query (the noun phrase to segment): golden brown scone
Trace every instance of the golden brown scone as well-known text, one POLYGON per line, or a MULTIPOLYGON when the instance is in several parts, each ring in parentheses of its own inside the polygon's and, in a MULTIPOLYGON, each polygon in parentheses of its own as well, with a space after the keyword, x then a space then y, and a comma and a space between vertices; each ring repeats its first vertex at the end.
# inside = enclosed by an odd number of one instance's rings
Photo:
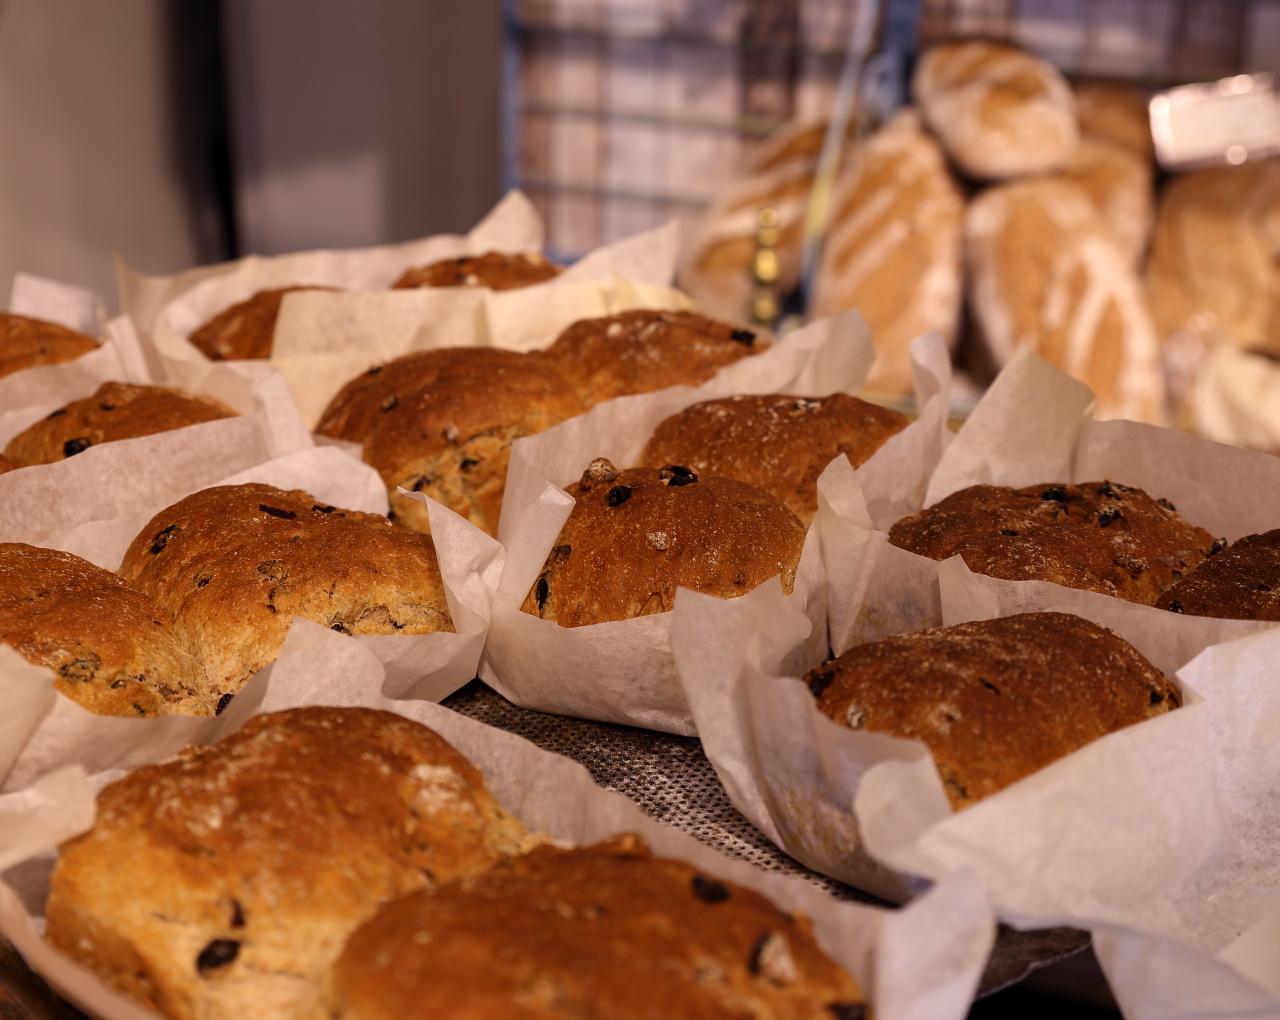
POLYGON ((25 465, 0 453, 0 475, 10 471, 15 470, 25 465))
POLYGON ((669 464, 684 465, 699 474, 730 478, 751 484, 782 500, 803 523, 809 524, 817 510, 816 479, 833 459, 844 453, 854 468, 865 462, 890 437, 905 428, 909 421, 903 414, 839 392, 819 399, 784 395, 742 395, 694 404, 659 423, 640 458, 643 464, 658 467, 669 464))
POLYGON ((757 892, 702 874, 681 861, 654 857, 638 836, 626 835, 593 846, 569 850, 545 846, 449 885, 410 894, 387 904, 352 936, 334 968, 331 986, 331 1015, 342 1020, 422 1020, 447 1016, 453 1020, 626 1018, 630 1020, 765 1018, 808 1020, 863 1017, 862 996, 856 983, 822 952, 804 915, 785 914, 757 892))
POLYGON ((98 347, 98 343, 90 337, 56 323, 0 311, 0 378, 21 370, 35 366, 60 363, 76 359, 98 347))
POLYGON ((917 632, 860 645, 810 672, 805 678, 822 712, 843 726, 923 741, 931 751, 953 809, 965 808, 1107 734, 1181 706, 1180 690, 1126 641, 1081 617, 1060 613, 1029 613, 917 632))
POLYGON ((1148 97, 1145 91, 1133 85, 1101 82, 1078 83, 1074 89, 1077 116, 1082 136, 1096 138, 1124 147, 1150 164, 1154 156, 1148 109, 1148 97))
POLYGON ((199 1020, 221 1017, 325 1018, 320 985, 349 934, 390 897, 471 874, 522 848, 525 831, 492 800, 477 769, 432 730, 399 716, 368 709, 312 707, 254 717, 234 735, 212 746, 189 749, 174 761, 142 768, 102 789, 93 829, 62 846, 47 902, 47 936, 53 944, 121 990, 172 1018, 199 1020))
POLYGON ((1060 178, 1079 187, 1097 212, 1101 224, 1133 266, 1140 265, 1152 229, 1154 213, 1152 164, 1128 149, 1105 140, 1085 137, 1080 143, 1068 164, 1059 174, 1060 178))
POLYGON ((522 288, 547 281, 559 275, 561 270, 539 253, 505 253, 490 251, 480 255, 451 258, 407 270, 394 282, 393 289, 428 287, 481 287, 498 291, 522 288))
POLYGON ((276 322, 284 296, 292 292, 306 290, 333 290, 334 288, 312 285, 298 285, 259 291, 250 297, 227 308, 210 319, 190 335, 189 341, 212 360, 266 359, 271 356, 276 322))
POLYGON ((784 590, 791 592, 805 536, 805 528, 780 500, 748 484, 725 478, 698 475, 683 465, 619 470, 606 460, 597 459, 568 491, 577 500, 538 578, 523 603, 521 611, 571 627, 671 611, 678 586, 728 599, 742 595, 780 573, 784 590))
POLYGON ((1190 615, 1234 619, 1280 621, 1280 529, 1245 537, 1221 550, 1222 543, 1216 543, 1208 558, 1187 575, 1165 590, 1155 604, 1159 608, 1190 615))
POLYGON ((1052 170, 1065 164, 1080 138, 1071 90, 1062 74, 1048 62, 1007 44, 981 40, 947 42, 927 50, 917 66, 913 84, 915 98, 927 122, 962 173, 981 179, 1003 179, 1052 170))
POLYGON ((586 410, 570 384, 540 356, 489 347, 441 349, 407 355, 349 381, 321 416, 321 433, 362 443, 363 458, 377 470, 386 484, 396 522, 414 531, 430 532, 426 506, 396 490, 419 491, 451 508, 491 535, 497 532, 511 444, 520 437, 537 433, 586 410))
POLYGON ((752 330, 739 328, 690 311, 635 310, 599 318, 580 320, 567 327, 544 354, 571 383, 589 405, 624 395, 654 391, 675 385, 697 385, 711 378, 720 368, 765 349, 765 341, 752 330))
POLYGON ((55 689, 91 712, 107 715, 146 716, 170 714, 214 715, 222 691, 207 679, 202 668, 180 643, 156 603, 115 575, 72 554, 19 543, 0 543, 0 643, 9 645, 33 663, 55 671, 55 689))
POLYGON ((1150 605, 1176 580, 1191 571, 1207 556, 1215 541, 1210 534, 1182 519, 1168 500, 1151 498, 1144 490, 1104 480, 1076 485, 1048 483, 1018 489, 980 484, 958 491, 930 507, 893 524, 888 537, 894 546, 940 561, 959 554, 971 571, 1009 580, 1042 580, 1150 605))
POLYGON ((117 440, 140 437, 233 416, 235 412, 213 399, 188 395, 179 390, 158 386, 109 382, 101 385, 91 397, 72 402, 57 410, 13 438, 5 448, 5 454, 29 465, 50 463, 77 454, 90 447, 117 440))
POLYGON ((395 528, 384 517, 326 506, 302 490, 285 491, 260 483, 203 489, 160 512, 142 529, 125 554, 119 574, 155 599, 173 620, 175 630, 203 663, 211 680, 223 691, 236 694, 252 674, 275 658, 295 615, 348 634, 418 634, 453 630, 431 539, 395 528))

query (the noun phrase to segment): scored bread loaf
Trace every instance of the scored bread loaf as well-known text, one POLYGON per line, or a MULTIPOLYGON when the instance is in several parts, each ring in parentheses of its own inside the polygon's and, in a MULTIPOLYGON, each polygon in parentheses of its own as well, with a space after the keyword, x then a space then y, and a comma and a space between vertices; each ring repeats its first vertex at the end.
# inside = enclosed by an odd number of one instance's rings
POLYGON ((5 454, 25 464, 45 464, 69 457, 106 442, 146 436, 233 416, 233 410, 210 398, 190 395, 168 387, 110 382, 101 385, 92 396, 63 406, 17 435, 5 447, 5 454))
POLYGON ((56 323, 0 311, 0 378, 27 368, 70 361, 98 348, 98 343, 90 337, 56 323))
POLYGON ((268 359, 272 352, 275 328, 283 299, 288 293, 306 290, 333 290, 334 288, 312 285, 296 285, 282 288, 262 290, 218 313, 189 335, 190 342, 212 360, 268 359))
POLYGON ((1106 82, 1083 82, 1074 87, 1076 112, 1081 135, 1109 142, 1123 147, 1150 165, 1154 155, 1154 148, 1151 134, 1147 93, 1134 85, 1106 82))
POLYGON ((393 284, 393 288, 402 289, 425 287, 482 287, 492 290, 516 289, 547 281, 559 275, 560 269, 539 253, 504 253, 492 251, 483 254, 445 259, 427 265, 406 270, 393 284))
POLYGON ((1164 591, 1156 603, 1157 607, 1189 615, 1236 619, 1280 621, 1280 529, 1242 538, 1225 549, 1213 553, 1193 570, 1164 591))
POLYGON ((916 67, 913 84, 915 99, 926 121, 958 168, 973 178, 997 180, 1053 170, 1066 164, 1080 139, 1071 89, 1060 72, 1048 62, 1007 44, 981 40, 947 42, 927 50, 916 67))
POLYGON ((1103 227, 1132 265, 1140 266, 1150 236, 1154 218, 1153 177, 1150 162, 1123 147, 1107 141, 1086 137, 1081 142, 1065 168, 1057 176, 1079 187, 1093 206, 1103 227))
POLYGON ((528 843, 523 828, 492 800, 477 769, 432 730, 397 715, 368 709, 312 707, 256 716, 235 734, 212 746, 189 749, 175 760, 139 769, 101 790, 93 829, 61 846, 46 908, 47 936, 54 945, 128 995, 177 1020, 247 1017, 324 1018, 321 983, 350 933, 391 897, 482 870, 528 843))
POLYGON ((828 316, 852 307, 861 312, 869 327, 878 355, 866 382, 867 388, 907 394, 913 389, 909 345, 920 334, 937 330, 951 346, 956 338, 961 303, 963 276, 961 260, 964 201, 936 142, 923 130, 918 113, 904 110, 853 150, 849 164, 833 188, 829 231, 818 273, 813 312, 815 317, 828 316))
POLYGON ((963 809, 1107 734, 1181 706, 1179 689, 1128 643, 1107 630, 1077 616, 1060 613, 1030 613, 907 634, 858 645, 804 677, 822 712, 845 727, 923 741, 930 751, 953 809, 963 809))
POLYGON ((579 482, 567 489, 576 502, 521 610, 568 628, 671 611, 678 586, 729 599, 746 593, 779 573, 786 593, 791 591, 805 536, 805 528, 780 500, 752 486, 730 479, 699 475, 682 465, 619 470, 604 458, 593 461, 579 482))
POLYGON ((1108 234, 1081 188, 1064 180, 1041 178, 992 187, 973 200, 966 214, 965 245, 971 305, 984 343, 996 365, 1003 365, 1019 348, 1028 348, 1089 385, 1098 396, 1098 410, 1105 416, 1160 422, 1164 417, 1162 380, 1156 336, 1139 281, 1127 259, 1108 234))
POLYGON ((895 523, 889 531, 890 544, 939 561, 959 554, 972 571, 1010 580, 1042 580, 1150 605, 1170 585, 1200 564, 1215 546, 1211 534, 1183 520, 1169 500, 1155 499, 1140 489, 1111 481, 1072 484, 1049 483, 1017 489, 980 484, 955 492, 934 505, 895 523))
POLYGON ((425 1020, 438 1017, 570 1018, 773 1017, 854 1020, 865 1015, 858 985, 819 948, 807 917, 783 913, 759 893, 703 874, 681 861, 654 857, 638 836, 627 835, 576 850, 544 846, 452 884, 409 894, 389 903, 351 936, 333 971, 330 1009, 339 1020, 425 1020))

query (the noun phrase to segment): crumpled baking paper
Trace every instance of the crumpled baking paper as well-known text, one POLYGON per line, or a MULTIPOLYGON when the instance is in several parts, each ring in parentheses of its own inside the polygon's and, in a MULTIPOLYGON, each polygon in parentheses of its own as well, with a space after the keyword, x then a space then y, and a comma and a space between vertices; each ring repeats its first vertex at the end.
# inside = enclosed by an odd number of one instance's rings
MULTIPOLYGON (((481 769, 495 798, 533 830, 573 843, 590 843, 627 830, 641 834, 658 854, 683 859, 704 872, 752 888, 785 909, 807 913, 825 950, 860 982, 879 1020, 958 1020, 965 1015, 995 935, 990 910, 972 880, 962 876, 942 883, 904 911, 888 911, 836 899, 804 879, 762 871, 743 861, 730 860, 687 836, 646 817, 630 800, 596 786, 582 766, 510 734, 429 703, 388 700, 378 693, 385 686, 379 662, 358 644, 306 621, 295 621, 277 663, 260 675, 200 740, 213 740, 230 732, 252 714, 313 703, 381 708, 429 725, 481 769)), ((78 769, 49 774, 29 789, 0 798, 0 868, 7 868, 0 889, 0 931, 55 989, 99 1020, 143 1020, 155 1014, 115 993, 42 940, 43 912, 55 845, 89 828, 92 818, 91 792, 114 774, 87 779, 78 769)), ((128 720, 137 730, 157 726, 156 720, 128 720)))
MULTIPOLYGON (((695 731, 688 704, 677 680, 667 637, 671 613, 569 628, 519 611, 574 504, 563 488, 576 481, 593 458, 605 456, 621 468, 637 463, 646 441, 659 421, 696 402, 734 394, 784 392, 813 396, 858 389, 875 355, 862 318, 855 311, 817 322, 784 338, 769 350, 730 365, 701 387, 679 387, 607 401, 586 414, 514 443, 498 536, 507 550, 507 563, 498 592, 481 676, 516 704, 559 713, 686 734, 695 731)), ((918 349, 922 363, 921 420, 891 439, 860 470, 860 478, 915 477, 906 488, 922 488, 945 439, 945 413, 949 360, 941 338, 926 338, 918 349)), ((811 623, 806 643, 818 655, 827 649, 824 586, 816 530, 809 529, 792 598, 811 623)))

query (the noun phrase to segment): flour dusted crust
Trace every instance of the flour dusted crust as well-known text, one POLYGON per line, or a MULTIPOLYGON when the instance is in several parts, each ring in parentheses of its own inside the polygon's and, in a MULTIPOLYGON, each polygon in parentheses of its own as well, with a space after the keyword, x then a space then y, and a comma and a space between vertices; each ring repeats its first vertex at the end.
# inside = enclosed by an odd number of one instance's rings
POLYGON ((1140 266, 1151 233, 1154 215, 1153 176, 1150 162, 1123 147, 1107 141, 1086 137, 1082 141, 1068 164, 1059 174, 1060 178, 1079 187, 1095 209, 1101 225, 1133 266, 1140 266))
POLYGON ((1006 44, 975 40, 941 44, 924 53, 914 75, 914 95, 926 121, 959 169, 973 178, 997 180, 1052 170, 1064 166, 1077 145, 1079 133, 1071 90, 1061 73, 1046 61, 1006 44))
POLYGON ((213 715, 221 692, 177 639, 157 604, 110 572, 71 554, 18 543, 1 543, 0 548, 0 643, 10 646, 31 662, 54 670, 56 690, 93 713, 133 717, 166 714, 213 715))
POLYGON ((1100 411, 1107 416, 1159 422, 1164 415, 1158 343, 1139 280, 1129 262, 1106 231, 1085 193, 1069 181, 1041 178, 989 188, 970 203, 965 220, 965 245, 971 304, 984 342, 997 365, 1002 364, 1019 348, 1029 348, 1090 386, 1098 394, 1100 411))
POLYGON ((678 586, 725 598, 741 596, 771 577, 781 574, 784 591, 791 592, 805 534, 804 526, 778 499, 748 484, 725 478, 700 476, 683 465, 618 470, 607 460, 597 459, 568 491, 576 502, 540 574, 523 603, 522 611, 570 627, 671 611, 678 586))
POLYGON ((894 393, 911 393, 913 380, 908 346, 918 335, 937 330, 951 345, 955 341, 961 305, 963 276, 961 257, 964 202, 937 143, 923 130, 917 112, 904 110, 855 150, 849 165, 833 189, 830 226, 819 270, 813 315, 820 318, 854 307, 866 318, 878 355, 867 381, 868 388, 894 393))
POLYGON ((817 508, 816 479, 833 459, 844 454, 855 468, 866 461, 889 438, 907 426, 908 418, 899 412, 840 393, 817 399, 776 394, 738 396, 697 403, 663 420, 653 432, 641 457, 642 464, 658 467, 668 464, 681 464, 702 475, 732 478, 755 486, 782 500, 805 525, 812 520, 817 508))
POLYGON ((1187 575, 1163 592, 1156 604, 1160 608, 1189 615, 1234 619, 1280 621, 1280 529, 1263 533, 1250 535, 1213 554, 1187 575))
POLYGON ((1169 501, 1154 499, 1142 490, 1111 481, 1070 484, 1049 483, 1017 489, 980 484, 958 491, 930 507, 894 523, 888 537, 894 546, 940 561, 959 554, 972 571, 1010 580, 1040 580, 1097 592, 1148 605, 1178 579, 1199 565, 1215 545, 1211 534, 1183 520, 1169 501))
POLYGON ((334 288, 311 285, 299 285, 260 291, 250 297, 227 308, 210 319, 189 336, 190 342, 212 360, 266 359, 271 356, 276 322, 284 296, 291 292, 307 290, 333 290, 334 288))
POLYGON ((364 709, 309 707, 254 717, 235 734, 210 747, 188 749, 174 761, 142 768, 102 789, 93 830, 61 846, 47 905, 47 935, 54 945, 127 994, 178 1020, 206 1020, 213 1017, 327 1017, 320 999, 320 984, 349 934, 390 897, 471 874, 524 847, 525 831, 491 799, 477 770, 435 732, 397 715, 364 709))
POLYGON ((160 512, 144 527, 127 550, 119 573, 157 601, 173 620, 176 632, 203 662, 211 680, 223 691, 236 694, 251 675, 275 658, 295 615, 349 634, 416 634, 453 630, 434 549, 429 538, 393 527, 384 517, 326 506, 302 490, 286 491, 257 483, 209 488, 193 494, 160 512))
POLYGON ((91 397, 72 402, 58 409, 13 438, 5 448, 5 454, 21 463, 33 465, 60 460, 102 443, 145 436, 232 416, 234 412, 216 400, 187 394, 167 387, 109 382, 101 385, 91 397))
POLYGON ((544 282, 558 276, 561 270, 539 253, 503 253, 492 251, 477 255, 445 259, 428 265, 407 270, 394 282, 393 287, 399 289, 426 287, 483 287, 492 290, 516 289, 544 282))
POLYGON ((64 362, 76 359, 98 347, 98 343, 88 336, 55 323, 0 311, 0 378, 27 368, 64 362))
POLYGON ((332 972, 332 1015, 343 1020, 422 1020, 445 1016, 467 1020, 498 1017, 544 1020, 595 1017, 657 1018, 851 1018, 864 1016, 860 989, 818 946, 807 917, 784 913, 758 893, 698 872, 683 862, 653 856, 638 837, 629 835, 580 849, 537 848, 526 856, 504 860, 486 873, 390 902, 352 936, 332 972))
POLYGON ((1109 733, 1180 707, 1180 690, 1133 647, 1109 631, 1079 617, 1060 613, 1030 613, 901 635, 857 646, 804 677, 823 714, 850 728, 921 740, 929 748, 954 809, 965 808, 1109 733))
POLYGON ((1074 88, 1076 112, 1082 136, 1093 138, 1121 146, 1150 164, 1154 156, 1148 108, 1148 97, 1145 91, 1132 85, 1103 82, 1078 83, 1074 88))
POLYGON ((694 312, 683 311, 634 310, 600 318, 580 320, 567 327, 545 353, 550 363, 565 376, 589 405, 624 395, 653 391, 675 385, 697 385, 711 378, 720 368, 764 349, 768 341, 756 331, 734 326, 694 312))

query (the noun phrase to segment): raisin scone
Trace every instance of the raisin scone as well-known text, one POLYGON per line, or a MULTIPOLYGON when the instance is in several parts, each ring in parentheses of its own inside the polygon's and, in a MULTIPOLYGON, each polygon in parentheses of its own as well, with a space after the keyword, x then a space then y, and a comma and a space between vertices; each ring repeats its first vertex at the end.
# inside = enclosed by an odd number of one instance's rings
POLYGON ((1156 603, 1158 608, 1190 615, 1234 619, 1280 621, 1280 529, 1247 536, 1224 548, 1225 543, 1215 543, 1208 559, 1164 591, 1156 603))
POLYGON ((276 323, 284 296, 291 292, 309 290, 333 290, 333 288, 316 285, 297 285, 263 290, 225 309, 203 324, 189 336, 190 342, 212 360, 266 359, 271 357, 276 323))
POLYGON ((555 278, 561 270, 539 253, 505 253, 490 251, 482 254, 445 259, 427 265, 406 270, 393 284, 394 289, 452 287, 480 287, 497 291, 523 288, 555 278))
POLYGON ((56 323, 0 311, 0 378, 30 367, 55 364, 73 360, 98 348, 98 343, 91 337, 56 323))

